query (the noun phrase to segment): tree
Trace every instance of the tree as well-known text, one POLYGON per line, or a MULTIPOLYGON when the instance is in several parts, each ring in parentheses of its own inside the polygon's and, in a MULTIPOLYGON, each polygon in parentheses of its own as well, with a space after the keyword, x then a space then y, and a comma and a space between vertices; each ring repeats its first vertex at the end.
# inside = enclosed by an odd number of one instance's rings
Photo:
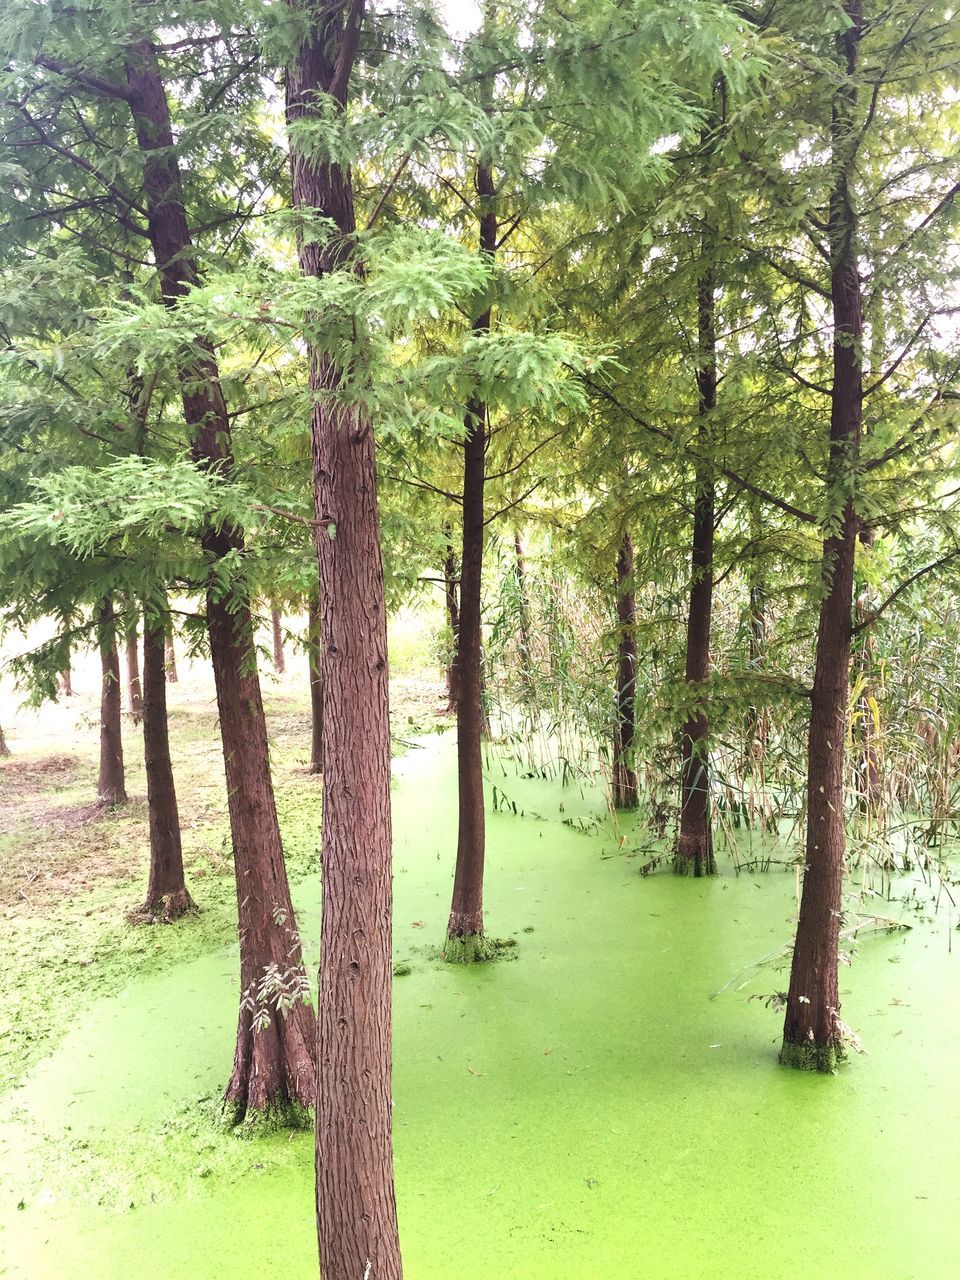
POLYGON ((142 712, 150 839, 150 868, 147 892, 142 911, 144 918, 171 921, 195 909, 185 882, 179 816, 169 746, 166 700, 166 680, 164 666, 164 614, 150 613, 147 605, 143 610, 144 680, 142 712))
POLYGON ((98 645, 100 653, 102 673, 100 727, 100 761, 97 788, 97 802, 105 807, 127 804, 121 725, 121 688, 115 617, 112 599, 105 595, 98 609, 98 645))
MULTIPOLYGON (((390 754, 385 603, 377 502, 374 423, 335 399, 344 375, 325 347, 315 344, 311 358, 313 474, 318 540, 322 653, 324 803, 322 842, 322 909, 316 1113, 317 1224, 321 1271, 328 1280, 350 1280, 361 1275, 396 1280, 402 1275, 393 1178, 391 1118, 391 988, 392 976, 390 754)), ((300 235, 300 269, 308 279, 361 270, 355 247, 356 222, 350 170, 327 158, 319 161, 306 151, 295 127, 320 115, 328 102, 336 113, 345 109, 365 8, 364 0, 329 9, 310 1, 295 8, 305 31, 287 74, 286 111, 291 133, 292 193, 295 208, 328 218, 336 232, 319 244, 315 233, 300 235)))

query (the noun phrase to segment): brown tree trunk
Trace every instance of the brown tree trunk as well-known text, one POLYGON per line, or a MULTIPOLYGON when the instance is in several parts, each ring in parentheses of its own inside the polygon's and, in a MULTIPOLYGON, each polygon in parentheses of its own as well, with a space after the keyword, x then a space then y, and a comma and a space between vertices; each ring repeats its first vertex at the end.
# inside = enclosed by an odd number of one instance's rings
MULTIPOLYGON (((713 586, 713 556, 715 513, 715 478, 712 458, 713 436, 712 416, 716 405, 717 374, 716 361, 716 305, 714 272, 708 265, 698 284, 698 359, 697 380, 699 401, 698 458, 695 470, 695 497, 685 675, 688 690, 695 703, 683 728, 681 747, 681 790, 680 823, 674 867, 678 874, 701 876, 715 873, 710 808, 709 731, 706 694, 710 665, 710 642, 713 586)), ((704 233, 704 249, 709 253, 710 233, 704 233)))
POLYGON ((5 757, 11 755, 10 749, 6 741, 2 726, 0 724, 0 757, 5 757))
MULTIPOLYGON (((322 651, 324 783, 322 849, 322 907, 316 1129, 316 1213, 321 1272, 325 1280, 400 1280, 402 1272, 393 1180, 391 1088, 392 906, 390 752, 385 603, 376 484, 375 438, 371 424, 335 401, 342 373, 319 343, 312 348, 310 383, 316 395, 312 423, 313 476, 318 535, 322 651)), ((287 119, 290 124, 313 115, 322 96, 344 108, 364 9, 363 0, 351 0, 347 6, 305 6, 299 11, 312 21, 287 76, 287 119)), ((350 172, 336 165, 319 163, 300 151, 291 136, 292 191, 295 206, 330 218, 340 234, 321 243, 301 241, 300 264, 304 276, 318 278, 337 270, 363 270, 355 251, 355 216, 350 172)))
POLYGON ((72 685, 72 675, 71 664, 68 656, 67 664, 61 673, 60 680, 60 692, 66 697, 72 697, 74 692, 72 685))
POLYGON ((615 808, 628 810, 636 808, 638 803, 638 785, 633 756, 636 731, 636 683, 638 658, 636 635, 636 601, 634 579, 634 548, 629 534, 624 533, 617 561, 618 660, 617 687, 617 724, 614 741, 612 780, 612 801, 615 808))
MULTIPOLYGON (((459 809, 457 858, 450 916, 443 956, 453 962, 469 962, 486 958, 487 950, 484 940, 483 893, 485 842, 482 748, 486 720, 483 688, 481 595, 484 542, 484 495, 488 421, 486 404, 472 399, 466 407, 463 455, 463 532, 461 562, 458 661, 460 688, 457 715, 459 809)), ((496 193, 490 166, 482 161, 477 165, 475 182, 479 212, 480 252, 492 261, 497 245, 496 193)), ((473 320, 473 333, 486 333, 491 329, 491 311, 489 307, 473 320)))
POLYGON ((165 659, 165 676, 168 683, 178 683, 178 676, 172 623, 168 621, 165 631, 164 643, 165 659))
POLYGON ((310 771, 313 774, 323 774, 323 731, 324 709, 322 667, 322 646, 321 617, 318 597, 312 596, 308 608, 308 667, 310 680, 311 722, 312 733, 310 771))
POLYGON ((102 677, 100 731, 100 762, 97 789, 97 802, 105 807, 128 803, 125 787, 123 751, 121 728, 121 690, 119 661, 116 639, 116 623, 112 601, 109 596, 103 599, 98 610, 98 641, 101 658, 102 677))
POLYGON ((141 913, 148 919, 171 921, 195 909, 185 883, 178 810, 169 748, 164 661, 164 632, 162 622, 153 620, 145 608, 144 617, 143 704, 142 708, 145 767, 147 787, 150 843, 150 867, 147 894, 141 913))
POLYGON ((281 625, 281 618, 278 610, 274 608, 271 612, 271 616, 273 651, 273 662, 275 670, 278 674, 283 674, 285 670, 285 659, 283 645, 283 637, 281 625))
POLYGON ((517 580, 519 615, 519 637, 521 681, 525 699, 529 706, 534 706, 536 701, 536 691, 533 673, 533 662, 531 642, 531 611, 525 558, 519 530, 514 530, 514 549, 517 580))
MULTIPOLYGON (((241 994, 234 1068, 225 1094, 238 1120, 251 1111, 298 1116, 313 1100, 315 1089, 315 1025, 288 886, 273 791, 249 603, 243 588, 234 584, 226 594, 217 579, 217 562, 244 549, 241 536, 229 527, 204 530, 200 540, 212 566, 207 592, 207 618, 223 748, 238 900, 241 994)), ((160 278, 163 301, 171 309, 200 280, 187 223, 169 111, 154 48, 146 39, 135 47, 126 64, 128 96, 144 166, 143 184, 150 238, 160 278)), ((193 456, 198 463, 228 473, 232 465, 230 427, 214 353, 205 339, 198 339, 181 354, 178 370, 185 419, 193 432, 193 456)))
POLYGON ((460 691, 457 712, 458 784, 459 807, 456 870, 444 955, 451 961, 469 961, 484 958, 483 881, 485 846, 485 820, 482 754, 483 720, 481 586, 484 536, 484 485, 486 438, 486 406, 478 401, 469 403, 465 421, 467 434, 464 449, 463 519, 458 660, 460 691))
POLYGON ((448 655, 446 677, 448 698, 447 713, 457 714, 460 696, 459 645, 460 614, 458 599, 458 582, 456 558, 452 543, 448 541, 444 565, 445 603, 451 638, 451 646, 448 655))
POLYGON ((855 151, 856 70, 863 23, 860 0, 844 0, 850 26, 836 39, 847 77, 835 93, 832 126, 833 158, 836 176, 830 202, 831 293, 834 331, 830 442, 827 482, 828 517, 839 524, 823 543, 822 578, 826 592, 820 609, 808 745, 807 818, 805 870, 780 1059, 786 1066, 830 1072, 843 1055, 837 973, 845 846, 844 762, 847 721, 855 555, 858 527, 853 488, 861 425, 863 392, 860 349, 863 331, 852 186, 855 151))
POLYGON ((135 723, 139 723, 143 713, 143 697, 140 678, 138 646, 138 630, 135 618, 126 634, 125 643, 127 675, 127 704, 129 713, 133 716, 135 723))

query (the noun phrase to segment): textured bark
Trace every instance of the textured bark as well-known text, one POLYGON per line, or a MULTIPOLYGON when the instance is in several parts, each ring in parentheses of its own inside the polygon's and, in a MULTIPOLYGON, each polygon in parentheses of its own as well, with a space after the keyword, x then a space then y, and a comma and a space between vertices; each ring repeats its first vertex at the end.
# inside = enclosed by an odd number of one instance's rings
MULTIPOLYGON (((314 347, 311 360, 313 477, 317 520, 322 646, 324 793, 322 847, 322 908, 316 1130, 316 1213, 321 1272, 325 1280, 400 1280, 402 1273, 393 1180, 391 1090, 392 911, 390 753, 385 606, 376 485, 375 439, 371 424, 335 402, 341 372, 321 348, 314 347)), ((287 118, 291 124, 312 114, 321 91, 343 108, 364 9, 363 0, 354 0, 345 8, 310 4, 303 10, 314 22, 287 74, 287 118)), ((292 191, 295 206, 330 217, 337 231, 328 241, 300 244, 300 268, 308 278, 361 267, 354 250, 355 219, 350 171, 316 162, 299 151, 291 134, 292 191)))
POLYGON ((322 668, 322 643, 321 618, 318 598, 312 596, 308 609, 308 666, 310 682, 311 717, 311 729, 312 733, 310 771, 314 774, 321 774, 323 770, 323 730, 324 710, 322 668))
POLYGON ((852 193, 855 80, 863 24, 860 0, 844 0, 850 27, 838 37, 838 49, 847 73, 834 97, 832 139, 836 179, 830 202, 831 294, 834 331, 829 463, 827 477, 828 516, 836 522, 823 544, 822 574, 825 590, 819 616, 808 747, 807 818, 805 870, 780 1059, 787 1065, 830 1071, 843 1052, 837 972, 845 846, 844 819, 844 777, 855 556, 858 526, 853 493, 853 475, 859 447, 863 393, 860 348, 863 330, 861 294, 856 247, 856 222, 852 193))
POLYGON ((451 714, 457 714, 460 696, 459 640, 460 614, 458 596, 459 582, 455 552, 452 543, 448 541, 444 563, 445 606, 451 637, 451 645, 448 658, 446 676, 448 699, 447 711, 451 714))
MULTIPOLYGON (((223 749, 238 901, 241 994, 234 1068, 225 1094, 239 1120, 250 1111, 292 1113, 312 1103, 315 1087, 315 1017, 306 999, 307 985, 287 880, 271 780, 267 740, 248 598, 237 585, 227 591, 216 575, 216 561, 243 549, 242 537, 228 526, 203 530, 200 541, 212 567, 206 595, 207 619, 223 749)), ((126 62, 128 94, 144 168, 143 185, 150 239, 160 278, 163 302, 172 309, 199 279, 186 216, 167 100, 153 45, 143 40, 126 62)), ((193 434, 192 456, 201 465, 225 472, 231 468, 230 426, 214 354, 206 339, 197 339, 179 355, 178 370, 185 419, 193 434)))
MULTIPOLYGON (((484 544, 484 492, 488 430, 487 405, 472 399, 466 407, 463 453, 463 512, 458 649, 460 687, 457 714, 458 764, 458 840, 455 876, 445 951, 448 958, 475 959, 483 953, 472 940, 483 938, 483 886, 485 847, 485 821, 482 766, 482 742, 485 732, 483 681, 481 593, 484 544)), ((497 249, 497 219, 493 175, 488 164, 478 162, 475 181, 479 212, 480 252, 492 259, 497 249)), ((489 332, 492 314, 488 307, 472 321, 473 333, 489 332)))
POLYGON ((280 613, 275 609, 271 609, 271 616, 273 655, 273 662, 275 670, 278 674, 283 674, 285 670, 285 659, 283 645, 283 638, 280 613))
POLYGON ((127 802, 121 727, 121 692, 119 659, 117 649, 116 622, 111 597, 105 597, 98 608, 98 642, 100 651, 102 675, 100 729, 100 761, 97 788, 98 803, 105 806, 121 805, 127 802))
MULTIPOLYGON (((716 405, 717 374, 715 281, 713 271, 707 267, 700 278, 698 289, 698 357, 697 380, 699 404, 698 453, 695 475, 695 499, 691 563, 691 583, 687 629, 685 679, 695 705, 683 727, 681 743, 681 799, 675 870, 680 874, 700 876, 715 873, 710 808, 709 737, 706 689, 709 676, 713 583, 713 554, 715 519, 715 478, 711 454, 713 443, 712 415, 716 405)), ((704 245, 708 250, 709 234, 704 234, 704 245)))
POLYGON ((618 554, 616 571, 617 581, 618 649, 617 688, 617 723, 614 741, 612 780, 612 802, 617 809, 634 809, 638 802, 638 785, 633 756, 636 728, 636 678, 637 674, 636 601, 634 582, 634 549, 630 535, 625 533, 618 554))
POLYGON ((135 722, 139 723, 143 713, 143 696, 140 676, 138 646, 138 628, 135 620, 126 634, 125 641, 127 676, 126 686, 128 711, 134 718, 135 722))
POLYGON ((194 909, 185 881, 178 810, 169 748, 164 661, 164 637, 162 623, 152 622, 145 610, 144 617, 143 703, 142 709, 145 765, 147 787, 150 843, 150 868, 147 892, 141 913, 146 917, 171 921, 194 909))

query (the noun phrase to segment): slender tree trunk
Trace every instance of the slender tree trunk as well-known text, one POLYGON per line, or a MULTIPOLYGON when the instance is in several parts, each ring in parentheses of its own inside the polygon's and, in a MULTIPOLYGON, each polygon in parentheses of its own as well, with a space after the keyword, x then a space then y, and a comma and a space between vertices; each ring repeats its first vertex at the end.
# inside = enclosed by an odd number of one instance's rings
MULTIPOLYGON (((880 760, 881 727, 875 723, 875 715, 879 718, 878 704, 870 689, 875 660, 875 641, 872 629, 868 628, 863 634, 862 643, 855 648, 855 663, 860 691, 857 710, 859 765, 856 771, 860 808, 866 811, 882 794, 882 772, 880 760)), ((866 591, 855 598, 858 623, 867 624, 870 617, 870 595, 866 591)), ((863 526, 859 531, 859 542, 866 547, 872 547, 875 539, 875 529, 863 526)))
POLYGON ((101 657, 102 678, 101 695, 100 762, 97 790, 98 803, 106 807, 127 803, 125 787, 123 751, 121 728, 121 689, 119 661, 116 640, 116 623, 112 601, 109 596, 103 598, 98 611, 98 640, 101 657))
POLYGON ((165 631, 164 643, 165 655, 165 676, 168 683, 178 683, 178 676, 172 623, 168 621, 165 631))
MULTIPOLYGON (((313 1101, 315 1089, 315 1024, 288 885, 270 772, 268 748, 248 598, 242 586, 233 585, 226 594, 216 575, 219 561, 244 549, 240 533, 225 526, 204 530, 200 541, 212 567, 207 592, 207 618, 223 748, 238 900, 241 994, 234 1068, 225 1094, 238 1120, 252 1111, 296 1116, 313 1101)), ((167 101, 153 45, 145 39, 132 51, 126 65, 128 94, 144 168, 143 182, 150 237, 165 305, 171 308, 200 280, 188 227, 167 101)), ((232 465, 230 426, 213 349, 199 338, 182 353, 178 370, 185 419, 193 432, 193 456, 198 463, 228 473, 232 465)))
MULTIPOLYGON (((695 497, 685 677, 690 696, 696 700, 682 731, 680 825, 674 867, 678 874, 701 876, 715 873, 710 808, 709 733, 706 693, 709 676, 713 581, 713 555, 715 516, 715 478, 712 458, 713 436, 712 416, 716 405, 717 374, 716 361, 716 293, 713 269, 707 265, 698 284, 698 335, 699 355, 697 378, 699 398, 698 459, 695 472, 695 497)), ((704 232, 705 257, 709 254, 711 236, 704 232)))
POLYGON ((452 543, 448 541, 444 565, 445 601, 448 624, 451 636, 451 645, 448 656, 446 678, 448 697, 447 711, 451 714, 457 714, 460 696, 459 641, 460 617, 458 598, 458 582, 456 558, 452 543))
POLYGON ((0 757, 5 757, 11 755, 10 749, 6 741, 2 726, 0 724, 0 757))
POLYGON ((830 444, 827 481, 828 519, 838 523, 823 545, 822 577, 825 591, 819 617, 808 748, 806 860, 801 905, 790 980, 780 1061, 795 1067, 829 1072, 843 1054, 837 972, 845 846, 844 819, 844 762, 847 721, 855 555, 858 527, 854 498, 855 475, 862 416, 861 340, 863 332, 852 185, 855 151, 856 70, 863 25, 861 0, 845 0, 844 7, 851 24, 838 38, 838 47, 847 75, 834 97, 832 128, 833 159, 836 176, 830 202, 831 292, 834 332, 830 444))
POLYGON ((324 709, 322 669, 322 647, 321 616, 318 596, 312 596, 308 608, 308 665, 310 681, 311 715, 311 724, 312 734, 310 772, 314 774, 323 774, 323 731, 324 709))
POLYGON ((125 643, 127 675, 127 702, 128 710, 135 720, 138 724, 143 714, 143 698, 139 667, 138 640, 138 630, 135 618, 126 634, 125 643))
POLYGON ((285 661, 281 623, 281 618, 278 610, 274 608, 271 612, 273 651, 273 662, 275 670, 278 674, 283 674, 285 670, 285 661))
POLYGON ((178 810, 169 748, 164 661, 164 632, 162 622, 156 619, 152 622, 146 608, 144 614, 143 706, 142 711, 150 838, 150 868, 147 892, 142 911, 143 917, 171 921, 195 909, 185 883, 178 810))
MULTIPOLYGON (((484 942, 483 893, 485 842, 482 749, 486 718, 484 709, 481 596, 484 543, 484 495, 488 421, 486 404, 472 399, 466 407, 463 455, 463 535, 461 561, 458 660, 460 687, 457 715, 459 820, 456 871, 444 955, 450 961, 467 962, 484 959, 488 951, 484 942)), ((479 209, 480 252, 492 260, 496 251, 498 232, 495 185, 490 165, 481 161, 477 166, 475 182, 479 209)), ((473 322, 473 333, 486 333, 491 329, 491 311, 488 306, 473 322)))
POLYGON ((73 697, 71 662, 68 654, 67 663, 62 672, 60 678, 60 690, 64 697, 73 697))
POLYGON ((514 547, 518 594, 519 616, 519 637, 521 677, 527 701, 532 705, 535 700, 535 691, 533 677, 531 638, 531 612, 525 558, 519 530, 514 530, 514 547))
POLYGON ((634 809, 638 802, 638 785, 633 756, 636 731, 636 683, 638 658, 636 635, 636 601, 634 579, 634 548, 629 534, 624 533, 617 560, 618 662, 617 687, 617 724, 614 742, 612 781, 612 801, 617 809, 634 809))
POLYGON ((483 883, 485 845, 485 819, 482 764, 483 711, 481 620, 481 589, 484 531, 483 502, 486 440, 486 405, 471 401, 466 416, 467 435, 464 450, 463 523, 458 660, 460 691, 457 713, 459 815, 457 856, 453 893, 444 954, 450 960, 471 961, 484 956, 483 883))
MULTIPOLYGON (((753 552, 748 567, 749 596, 748 603, 748 660, 751 674, 759 675, 763 670, 766 659, 767 637, 767 592, 762 563, 758 550, 753 552)), ((746 755, 757 765, 761 762, 766 744, 767 734, 767 717, 765 709, 753 703, 748 710, 745 728, 746 755)), ((751 513, 751 528, 753 541, 758 542, 760 534, 759 514, 752 508, 751 513)))
MULTIPOLYGON (((321 1273, 325 1280, 400 1280, 402 1272, 393 1180, 391 1089, 392 907, 390 758, 386 618, 377 497, 375 440, 372 424, 336 403, 341 371, 318 343, 311 352, 313 482, 317 520, 322 649, 324 789, 322 847, 322 909, 316 1133, 316 1214, 321 1273)), ((346 7, 294 6, 312 21, 287 76, 287 119, 290 124, 316 114, 318 97, 344 108, 364 10, 363 0, 351 0, 346 7)), ((304 276, 317 279, 335 270, 363 270, 355 249, 355 215, 350 171, 317 162, 299 150, 291 134, 293 205, 328 217, 340 233, 322 243, 301 241, 300 264, 304 276)))

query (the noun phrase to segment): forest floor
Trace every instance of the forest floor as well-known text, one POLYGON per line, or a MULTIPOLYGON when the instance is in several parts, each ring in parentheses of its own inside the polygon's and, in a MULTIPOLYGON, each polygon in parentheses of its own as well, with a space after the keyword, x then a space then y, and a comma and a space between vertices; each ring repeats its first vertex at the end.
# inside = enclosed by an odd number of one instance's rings
MULTIPOLYGON (((443 702, 438 681, 407 672, 394 678, 395 786, 395 959, 405 972, 395 978, 395 1117, 397 1192, 408 1280, 441 1280, 468 1272, 476 1280, 786 1279, 825 1266, 851 1280, 947 1280, 960 1257, 960 996, 953 916, 934 882, 900 880, 882 910, 914 927, 862 937, 843 976, 843 1014, 866 1048, 831 1077, 804 1076, 776 1066, 781 1017, 760 999, 786 986, 785 969, 757 961, 787 954, 796 917, 794 871, 735 874, 725 858, 721 876, 704 882, 639 872, 652 854, 641 830, 610 828, 600 791, 537 778, 509 760, 488 759, 489 783, 516 805, 488 812, 487 914, 490 933, 517 942, 496 965, 449 967, 437 960, 449 903, 456 830, 454 737, 430 733, 443 702)), ((132 926, 125 914, 143 892, 147 862, 141 753, 128 732, 131 807, 112 816, 89 813, 96 763, 95 698, 81 689, 75 706, 16 721, 8 736, 16 755, 0 767, 0 973, 0 1275, 26 1280, 241 1280, 316 1277, 310 1133, 249 1134, 222 1126, 219 1101, 232 1058, 237 996, 233 889, 211 694, 201 664, 171 688, 173 743, 191 889, 203 912, 172 926, 132 926)), ((317 780, 306 772, 309 732, 306 678, 295 658, 286 677, 265 682, 280 812, 306 955, 315 968, 319 925, 317 780)))

